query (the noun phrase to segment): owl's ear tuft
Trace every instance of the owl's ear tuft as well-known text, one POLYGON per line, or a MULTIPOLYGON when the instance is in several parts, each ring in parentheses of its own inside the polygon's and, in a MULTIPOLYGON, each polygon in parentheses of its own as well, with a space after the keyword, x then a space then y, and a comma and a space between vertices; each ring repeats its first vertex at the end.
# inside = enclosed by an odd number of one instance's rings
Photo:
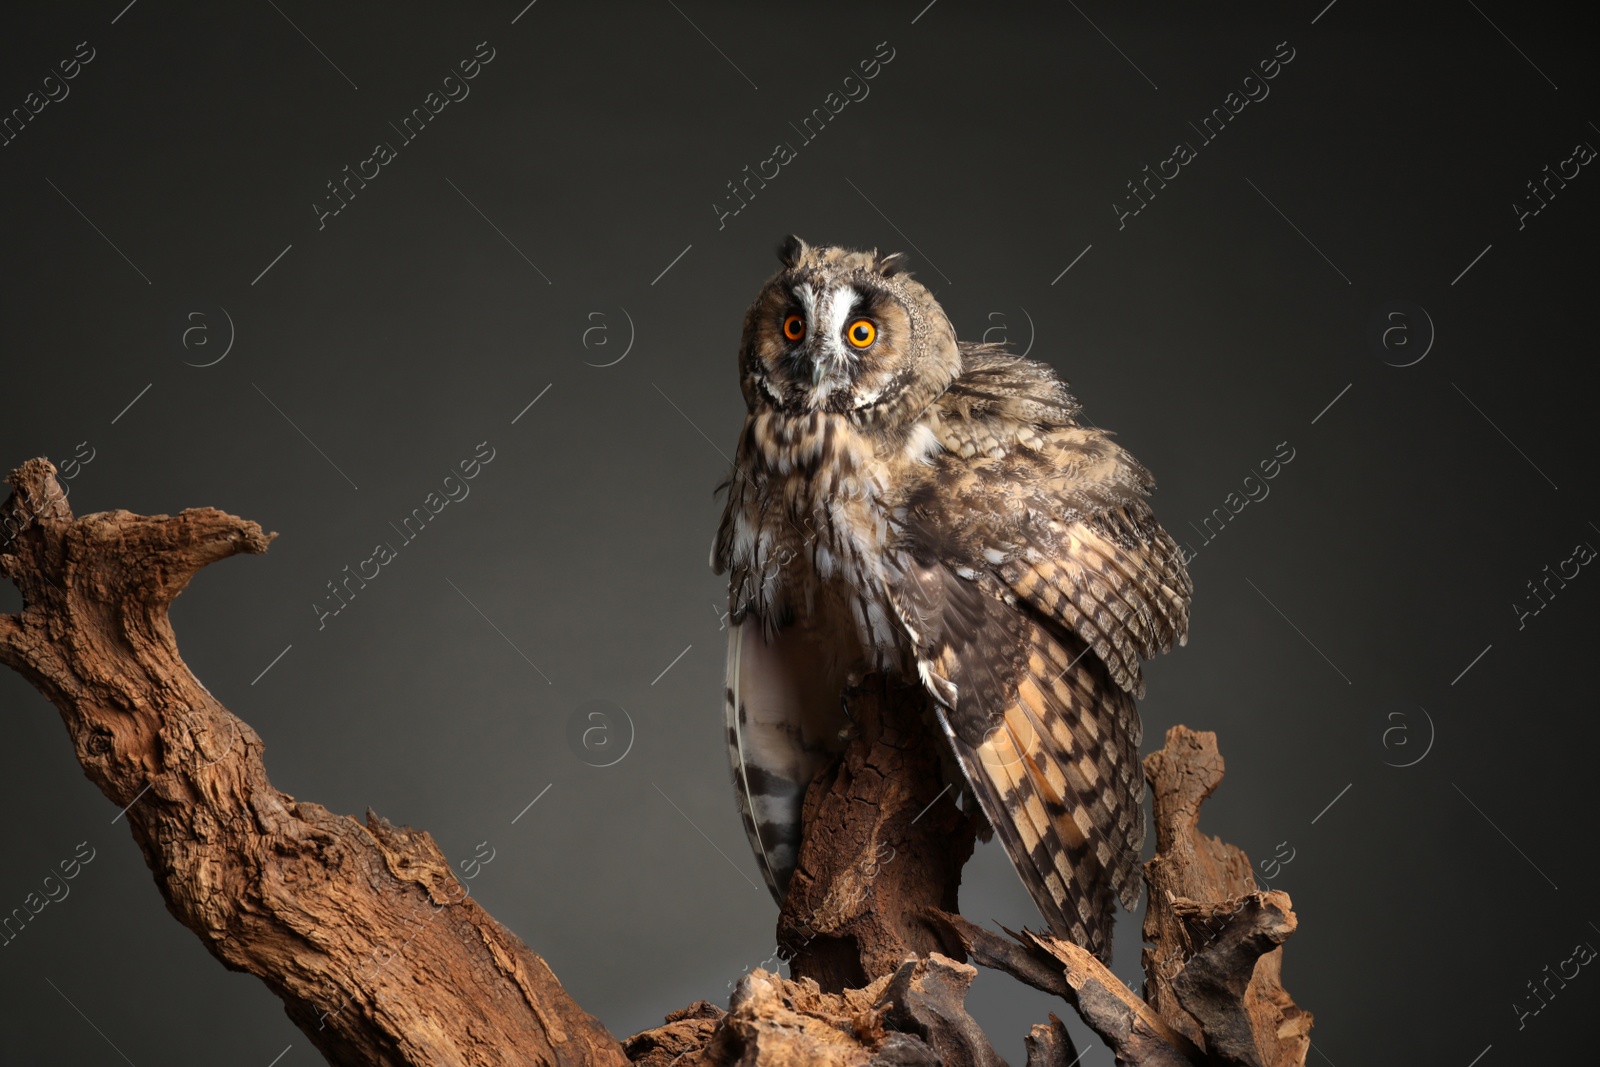
POLYGON ((906 272, 909 265, 904 253, 897 252, 887 255, 877 255, 874 262, 875 269, 885 277, 891 277, 906 272))
POLYGON ((796 235, 790 234, 785 239, 778 247, 777 254, 780 261, 785 268, 794 268, 809 249, 808 245, 796 235))

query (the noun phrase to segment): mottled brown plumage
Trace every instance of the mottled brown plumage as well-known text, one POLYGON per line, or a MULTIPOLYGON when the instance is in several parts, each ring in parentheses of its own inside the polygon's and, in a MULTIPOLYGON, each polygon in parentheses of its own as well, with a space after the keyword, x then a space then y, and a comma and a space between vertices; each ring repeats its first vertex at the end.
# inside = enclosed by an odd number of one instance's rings
POLYGON ((1185 640, 1191 587, 1182 556, 1144 502, 1152 477, 1104 431, 1077 424, 1078 405, 1049 367, 1013 356, 999 346, 960 343, 938 302, 890 256, 808 246, 793 237, 779 253, 783 264, 747 312, 739 360, 747 413, 712 561, 730 576, 730 637, 726 713, 736 790, 751 842, 773 894, 781 900, 795 861, 805 787, 842 744, 844 691, 868 671, 923 683, 967 798, 981 807, 1053 932, 1107 956, 1115 902, 1136 903, 1135 871, 1144 830, 1135 697, 1144 693, 1140 661, 1185 640))

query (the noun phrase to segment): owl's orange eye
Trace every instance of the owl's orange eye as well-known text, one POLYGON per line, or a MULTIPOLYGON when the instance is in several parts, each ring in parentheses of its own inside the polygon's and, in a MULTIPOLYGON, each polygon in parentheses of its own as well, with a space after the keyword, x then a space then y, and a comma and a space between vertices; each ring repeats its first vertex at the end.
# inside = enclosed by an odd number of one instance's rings
POLYGON ((847 329, 846 336, 852 346, 861 349, 868 347, 873 343, 876 337, 876 326, 869 320, 864 318, 853 321, 847 329))
POLYGON ((803 317, 798 314, 790 314, 784 320, 782 328, 785 337, 792 342, 797 342, 805 336, 805 323, 803 317))

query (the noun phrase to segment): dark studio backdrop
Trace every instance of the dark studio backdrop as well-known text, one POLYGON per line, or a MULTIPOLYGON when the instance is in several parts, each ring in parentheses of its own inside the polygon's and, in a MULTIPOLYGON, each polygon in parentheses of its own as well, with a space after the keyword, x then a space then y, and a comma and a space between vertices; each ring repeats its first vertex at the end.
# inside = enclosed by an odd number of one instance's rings
MULTIPOLYGON (((1145 751, 1175 722, 1218 732, 1229 772, 1202 826, 1249 851, 1264 884, 1290 891, 1302 926, 1286 948, 1285 984, 1315 1018, 1313 1064, 1562 1062, 1586 1041, 1600 983, 1575 961, 1600 940, 1590 825, 1597 544, 1590 390, 1597 185, 1592 42, 1572 15, 1486 0, 1404 11, 1363 0, 1265 5, 714 4, 696 0, 636 4, 108 3, 13 7, 0 38, 4 289, 2 468, 46 454, 62 469, 76 513, 216 506, 279 532, 270 552, 209 567, 173 607, 182 654, 211 691, 262 734, 275 786, 338 812, 378 814, 431 831, 481 902, 546 958, 576 1000, 624 1036, 701 997, 725 1004, 731 980, 772 954, 775 915, 735 814, 721 730, 725 587, 706 562, 743 407, 733 367, 741 320, 783 237, 907 251, 966 339, 1004 340, 1061 370, 1084 407, 1157 475, 1156 514, 1191 551, 1196 592, 1190 643, 1149 668, 1145 751), (393 528, 475 453, 480 473, 409 543, 393 528), (339 612, 328 588, 383 542, 399 551, 339 612)), ((319 1058, 258 980, 225 972, 167 912, 117 810, 83 778, 55 710, 15 673, 0 673, 0 914, 21 906, 61 861, 87 855, 69 889, 0 944, 0 1058, 9 1063, 316 1064, 319 1058)), ((985 972, 969 1001, 1005 1056, 1020 1063, 1025 1030, 1062 1004, 985 972)), ((1039 925, 1025 892, 992 843, 968 865, 961 903, 974 921, 1039 925)), ((1116 973, 1137 983, 1137 914, 1119 925, 1116 973)), ((1073 1018, 1085 1065, 1110 1063, 1073 1018)))

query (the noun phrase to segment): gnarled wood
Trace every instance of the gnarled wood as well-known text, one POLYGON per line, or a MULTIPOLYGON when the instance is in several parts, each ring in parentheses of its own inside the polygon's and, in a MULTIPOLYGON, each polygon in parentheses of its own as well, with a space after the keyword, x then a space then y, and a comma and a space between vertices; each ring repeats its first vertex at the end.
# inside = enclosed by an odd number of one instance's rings
POLYGON ((1276 951, 1298 925, 1286 893, 1274 892, 1252 894, 1235 903, 1201 904, 1181 898, 1173 900, 1174 909, 1193 918, 1205 917, 1224 920, 1219 935, 1190 958, 1173 981, 1173 989, 1187 1014, 1199 1023, 1211 1060, 1227 1067, 1266 1067, 1283 1063, 1294 1051, 1284 1048, 1283 1038, 1303 1037, 1310 1025, 1309 1014, 1280 1010, 1284 1002, 1293 1007, 1285 992, 1280 1000, 1263 999, 1262 989, 1270 987, 1282 994, 1276 967, 1257 977, 1264 955, 1282 958, 1276 951), (1288 1020, 1300 1025, 1284 1028, 1288 1020))
POLYGON ((977 964, 1006 972, 1022 982, 1068 1001, 1085 1021, 1111 1048, 1120 1063, 1154 1067, 1186 1067, 1207 1062, 1199 1049, 1128 988, 1090 952, 1075 944, 1027 932, 1006 931, 1009 939, 990 932, 959 916, 930 910, 929 917, 956 938, 977 964))
POLYGON ((627 1063, 619 1044, 567 995, 545 962, 472 900, 429 835, 368 816, 365 824, 281 793, 267 779, 260 736, 216 701, 181 660, 166 609, 202 566, 234 554, 264 552, 272 538, 256 524, 209 508, 156 517, 113 511, 74 518, 48 461, 34 458, 9 475, 14 492, 0 508, 5 531, 0 569, 21 591, 24 609, 0 618, 0 661, 17 670, 58 707, 86 775, 125 815, 170 911, 228 968, 258 975, 283 1001, 289 1016, 332 1064, 395 1067, 545 1063, 607 1067, 627 1063))
POLYGON ((907 960, 892 974, 884 975, 863 988, 826 993, 811 979, 788 980, 759 968, 744 976, 736 986, 729 1009, 702 1043, 671 1059, 652 1058, 662 1045, 679 1045, 686 1032, 677 1012, 665 1026, 629 1039, 628 1048, 642 1050, 635 1062, 650 1067, 850 1067, 1005 1067, 964 1007, 964 998, 977 969, 935 953, 925 958, 907 960))
POLYGON ((898 969, 908 955, 960 952, 923 917, 929 907, 954 912, 962 867, 973 852, 975 822, 957 808, 941 762, 944 742, 928 719, 928 697, 922 688, 886 685, 875 675, 866 687, 850 695, 849 704, 857 734, 838 762, 818 776, 807 793, 803 814, 805 831, 794 876, 779 917, 778 942, 790 955, 793 975, 813 979, 827 992, 857 987, 898 969))
POLYGON ((1061 1020, 1052 1013, 1047 1023, 1034 1024, 1025 1040, 1027 1058, 1025 1067, 1074 1067, 1081 1058, 1061 1020))
POLYGON ((1178 1032, 1210 1049, 1217 1063, 1257 1063, 1267 1067, 1301 1067, 1309 1052, 1312 1015, 1296 1005, 1281 984, 1282 943, 1297 925, 1286 893, 1258 893, 1249 859, 1242 850, 1198 830, 1200 807, 1220 783, 1226 770, 1213 733, 1176 726, 1168 731, 1163 748, 1145 758, 1144 770, 1152 791, 1157 853, 1144 868, 1148 899, 1144 925, 1145 998, 1178 1032))

